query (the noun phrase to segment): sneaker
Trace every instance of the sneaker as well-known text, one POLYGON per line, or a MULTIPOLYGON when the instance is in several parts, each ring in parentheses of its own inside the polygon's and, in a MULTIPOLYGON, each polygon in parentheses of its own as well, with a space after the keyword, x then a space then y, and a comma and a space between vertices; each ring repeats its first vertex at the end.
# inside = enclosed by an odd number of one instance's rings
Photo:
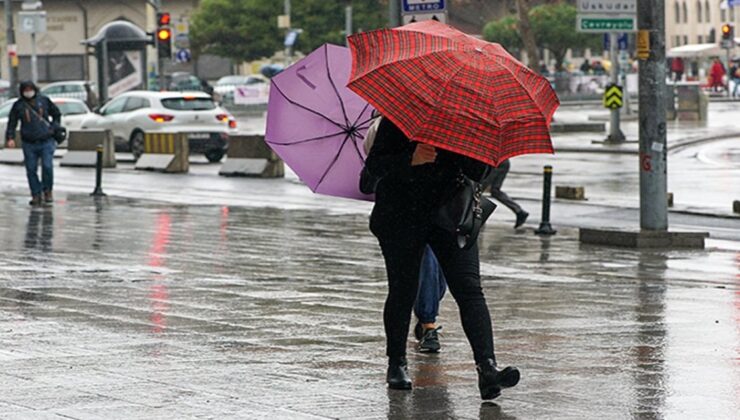
POLYGON ((529 213, 523 210, 516 214, 516 220, 514 228, 518 228, 523 225, 526 221, 529 215, 529 213))
POLYGON ((32 195, 32 200, 29 201, 29 205, 34 206, 40 206, 43 204, 42 197, 41 195, 34 195, 33 197, 32 195))
POLYGON ((52 191, 45 191, 43 194, 43 199, 45 203, 49 204, 53 203, 53 195, 52 191))
POLYGON ((419 351, 423 353, 436 353, 440 351, 441 347, 439 340, 438 333, 443 327, 436 327, 438 328, 424 329, 422 336, 419 342, 419 351))

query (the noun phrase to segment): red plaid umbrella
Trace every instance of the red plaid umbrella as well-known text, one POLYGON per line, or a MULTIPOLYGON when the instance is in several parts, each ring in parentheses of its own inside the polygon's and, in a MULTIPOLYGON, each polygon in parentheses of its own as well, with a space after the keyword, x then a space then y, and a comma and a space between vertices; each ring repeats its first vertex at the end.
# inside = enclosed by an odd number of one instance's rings
POLYGON ((554 153, 549 133, 549 124, 560 101, 546 79, 533 72, 509 54, 502 46, 477 39, 439 22, 431 20, 392 29, 385 29, 356 34, 349 37, 353 66, 348 86, 394 122, 409 138, 476 159, 495 166, 507 158, 526 153, 554 153))

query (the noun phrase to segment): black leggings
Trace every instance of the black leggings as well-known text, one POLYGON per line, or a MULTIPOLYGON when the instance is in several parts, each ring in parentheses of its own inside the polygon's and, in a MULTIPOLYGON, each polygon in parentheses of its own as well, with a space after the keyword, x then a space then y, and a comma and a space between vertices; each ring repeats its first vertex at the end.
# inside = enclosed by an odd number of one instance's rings
POLYGON ((462 250, 457 247, 451 235, 435 227, 429 227, 377 236, 385 259, 388 278, 389 290, 384 310, 384 323, 387 341, 387 356, 392 357, 405 356, 407 339, 412 309, 417 295, 420 266, 425 246, 428 242, 433 250, 447 280, 448 286, 459 307, 462 325, 473 351, 476 363, 480 363, 491 357, 495 362, 492 327, 489 311, 480 285, 479 262, 479 251, 476 243, 470 250, 462 250))

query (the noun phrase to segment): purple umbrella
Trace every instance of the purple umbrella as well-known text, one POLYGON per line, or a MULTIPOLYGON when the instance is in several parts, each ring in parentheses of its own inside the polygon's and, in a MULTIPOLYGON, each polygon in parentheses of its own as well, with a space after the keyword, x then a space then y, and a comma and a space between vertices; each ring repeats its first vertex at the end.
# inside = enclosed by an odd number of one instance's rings
POLYGON ((359 180, 365 157, 362 141, 371 123, 372 107, 363 99, 346 87, 351 69, 351 56, 348 48, 325 44, 272 79, 267 118, 266 141, 270 146, 314 192, 328 195, 372 201, 372 197, 359 192, 359 180))

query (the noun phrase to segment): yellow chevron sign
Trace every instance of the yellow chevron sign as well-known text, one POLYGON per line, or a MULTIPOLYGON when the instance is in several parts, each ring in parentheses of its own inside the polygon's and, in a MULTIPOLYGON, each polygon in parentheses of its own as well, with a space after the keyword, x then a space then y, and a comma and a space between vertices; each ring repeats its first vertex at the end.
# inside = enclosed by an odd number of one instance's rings
POLYGON ((614 84, 609 84, 606 88, 603 101, 604 107, 612 109, 617 109, 623 107, 623 90, 621 86, 614 84))

